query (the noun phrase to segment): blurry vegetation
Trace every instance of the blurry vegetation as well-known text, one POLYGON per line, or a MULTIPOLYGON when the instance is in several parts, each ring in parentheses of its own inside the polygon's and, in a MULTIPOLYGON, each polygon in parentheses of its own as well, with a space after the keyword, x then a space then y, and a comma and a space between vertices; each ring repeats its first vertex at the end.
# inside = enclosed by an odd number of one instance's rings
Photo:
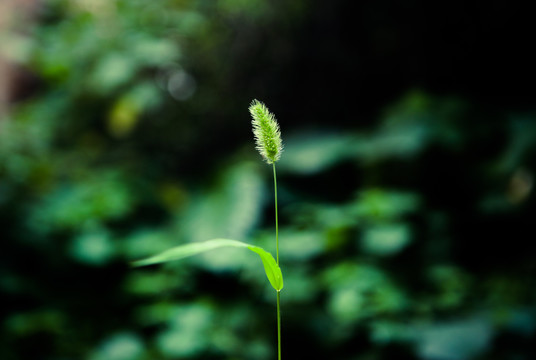
MULTIPOLYGON (((228 236, 272 250, 271 170, 257 161, 246 108, 253 96, 272 104, 285 134, 285 151, 279 167, 281 261, 286 284, 282 298, 283 353, 290 358, 363 359, 533 359, 536 322, 534 207, 533 185, 536 154, 535 110, 479 103, 470 97, 438 95, 426 90, 394 90, 383 85, 391 98, 372 98, 369 108, 343 85, 331 95, 329 86, 344 78, 335 65, 326 76, 324 58, 314 56, 319 45, 333 63, 349 71, 348 54, 331 49, 315 24, 336 15, 305 1, 229 0, 221 1, 43 0, 37 23, 13 34, 1 34, 3 51, 38 79, 31 96, 11 105, 9 114, 0 119, 0 293, 3 298, 0 349, 0 359, 76 359, 101 360, 186 359, 273 359, 276 340, 273 292, 255 258, 231 249, 160 267, 132 270, 125 263, 183 243, 228 236), (331 78, 311 87, 313 75, 331 78), (365 107, 356 112, 353 101, 365 107)), ((389 32, 376 34, 388 46, 389 32)), ((380 63, 371 73, 382 72, 380 63)))

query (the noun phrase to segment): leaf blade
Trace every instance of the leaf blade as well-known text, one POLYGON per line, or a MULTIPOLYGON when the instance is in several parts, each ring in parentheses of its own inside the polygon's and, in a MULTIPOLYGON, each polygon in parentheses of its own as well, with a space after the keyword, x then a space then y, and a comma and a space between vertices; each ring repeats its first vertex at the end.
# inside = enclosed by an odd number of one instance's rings
POLYGON ((280 268, 271 254, 262 248, 235 240, 218 238, 202 242, 189 243, 172 248, 154 256, 147 258, 131 262, 132 267, 140 267, 178 260, 222 247, 228 247, 247 248, 258 255, 262 261, 265 272, 269 282, 275 290, 280 291, 283 287, 283 276, 280 268))

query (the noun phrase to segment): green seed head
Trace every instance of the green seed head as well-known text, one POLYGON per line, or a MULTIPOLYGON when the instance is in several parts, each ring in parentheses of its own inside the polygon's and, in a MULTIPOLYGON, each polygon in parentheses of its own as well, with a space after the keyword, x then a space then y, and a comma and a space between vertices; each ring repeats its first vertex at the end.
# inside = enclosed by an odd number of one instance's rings
POLYGON ((249 111, 252 117, 252 121, 253 131, 256 143, 256 148, 260 153, 265 161, 269 164, 276 163, 280 158, 283 147, 279 125, 274 116, 263 103, 254 99, 249 108, 249 111))

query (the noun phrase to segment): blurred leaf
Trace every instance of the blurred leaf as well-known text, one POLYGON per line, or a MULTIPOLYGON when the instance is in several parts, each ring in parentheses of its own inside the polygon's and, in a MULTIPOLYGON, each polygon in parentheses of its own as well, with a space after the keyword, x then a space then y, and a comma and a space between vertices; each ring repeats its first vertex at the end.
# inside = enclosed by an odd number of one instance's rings
MULTIPOLYGON (((314 231, 300 231, 290 229, 284 230, 279 233, 280 252, 281 256, 288 260, 299 261, 304 261, 322 253, 325 247, 325 240, 321 233, 314 231)), ((273 241, 273 234, 269 239, 273 241)))
POLYGON ((150 229, 141 227, 133 231, 133 233, 127 236, 121 241, 122 251, 125 255, 126 258, 136 258, 147 257, 153 254, 163 251, 173 245, 174 238, 164 230, 160 229, 150 229))
POLYGON ((190 330, 198 328, 207 328, 213 321, 213 316, 214 310, 216 310, 212 304, 204 301, 200 301, 189 304, 184 304, 174 307, 172 313, 168 319, 168 323, 172 328, 179 329, 190 330))
POLYGON ((529 307, 529 308, 521 307, 523 308, 515 308, 510 311, 507 317, 507 324, 508 328, 514 332, 522 335, 527 337, 533 336, 536 332, 536 313, 534 309, 529 307))
POLYGON ((317 173, 353 156, 356 152, 354 150, 357 139, 353 136, 334 134, 327 134, 310 134, 287 138, 285 142, 284 154, 277 166, 283 171, 309 175, 317 173))
POLYGON ((429 279, 439 291, 436 300, 436 305, 440 308, 452 308, 461 305, 464 299, 468 294, 470 290, 470 280, 467 274, 455 267, 442 265, 438 265, 431 268, 428 273, 428 277, 429 279))
POLYGON ((208 304, 201 302, 196 303, 187 304, 174 308, 173 312, 168 320, 169 322, 169 327, 158 335, 157 340, 158 347, 166 356, 173 357, 183 357, 192 356, 205 348, 209 341, 209 332, 212 328, 214 313, 213 307, 208 304))
POLYGON ((34 227, 41 227, 41 231, 48 229, 74 229, 86 224, 121 217, 130 211, 134 200, 132 195, 118 175, 111 173, 101 173, 99 177, 89 177, 76 183, 61 184, 49 194, 45 196, 41 203, 38 203, 32 211, 30 220, 34 227))
POLYGON ((89 360, 132 360, 141 359, 144 351, 144 346, 140 337, 132 333, 126 332, 112 335, 103 342, 93 353, 89 358, 89 360))
POLYGON ((127 39, 127 46, 137 62, 145 66, 152 66, 167 65, 173 61, 177 61, 180 57, 180 49, 177 44, 176 44, 169 39, 162 39, 146 36, 139 34, 127 39))
POLYGON ((318 293, 320 289, 311 273, 313 272, 304 267, 298 267, 292 263, 284 262, 285 274, 285 287, 284 296, 281 297, 281 301, 284 307, 288 303, 308 303, 312 301, 318 293))
MULTIPOLYGON (((400 155, 405 157, 416 154, 432 141, 436 141, 447 146, 455 148, 461 144, 463 136, 457 123, 462 119, 466 108, 465 102, 457 98, 437 98, 419 90, 411 90, 406 94, 387 108, 381 120, 381 125, 378 132, 380 138, 386 136, 392 140, 396 140, 398 132, 401 136, 399 140, 406 139, 398 144, 387 141, 385 145, 399 147, 400 155)), ((399 157, 392 152, 393 148, 387 150, 392 155, 399 157)))
POLYGON ((108 121, 108 128, 110 133, 115 137, 119 138, 129 134, 138 122, 140 110, 138 103, 127 97, 123 97, 117 101, 111 109, 108 121))
MULTIPOLYGON (((260 173, 259 164, 248 162, 241 162, 226 169, 212 188, 207 192, 202 192, 193 197, 180 220, 178 226, 180 232, 179 237, 195 241, 202 241, 207 239, 223 237, 227 238, 244 239, 250 237, 252 231, 259 221, 264 201, 264 182, 260 173)), ((222 248, 222 252, 215 252, 202 255, 198 261, 205 267, 209 269, 219 271, 223 270, 236 269, 239 263, 222 248)))
POLYGON ((409 227, 404 224, 386 224, 384 225, 378 225, 366 228, 361 239, 361 245, 363 250, 367 253, 375 255, 386 256, 396 254, 409 244, 411 240, 411 235, 409 227))
POLYGON ((119 53, 111 53, 100 59, 91 73, 88 84, 93 91, 100 94, 108 94, 129 81, 133 76, 137 70, 137 65, 133 59, 125 54, 119 53))
POLYGON ((445 323, 437 323, 418 326, 416 337, 419 356, 424 359, 458 359, 463 360, 468 359, 472 359, 488 347, 494 332, 490 321, 485 317, 477 315, 471 318, 462 319, 445 323))
POLYGON ((158 88, 153 84, 146 82, 135 86, 122 96, 115 102, 110 110, 108 120, 108 129, 112 135, 119 138, 128 135, 136 126, 142 113, 154 107, 160 103, 160 96, 158 88))
POLYGON ((177 329, 171 328, 160 333, 157 337, 157 345, 161 352, 165 354, 166 357, 192 357, 205 348, 207 342, 206 338, 206 334, 196 332, 191 329, 187 330, 183 329, 177 329))
POLYGON ((109 233, 103 229, 98 228, 96 229, 92 229, 80 234, 72 240, 70 252, 73 257, 82 263, 98 266, 103 265, 109 262, 115 254, 115 245, 110 237, 109 233))
POLYGON ((184 215, 183 236, 194 241, 218 237, 247 238, 258 222, 264 201, 264 182, 260 174, 260 170, 257 164, 249 162, 243 162, 232 166, 225 170, 213 188, 207 193, 203 193, 191 201, 191 206, 184 215))
POLYGON ((405 323, 400 323, 392 321, 386 320, 378 320, 371 323, 371 332, 370 336, 372 341, 378 344, 387 344, 393 342, 408 342, 415 339, 416 333, 415 329, 409 326, 405 323))
POLYGON ((408 158, 413 156, 423 149, 429 140, 429 129, 421 124, 410 124, 408 125, 399 125, 385 128, 370 136, 360 138, 355 140, 355 152, 358 158, 367 161, 376 161, 383 160, 387 158, 408 158))
POLYGON ((344 161, 357 159, 361 161, 374 162, 390 158, 406 158, 411 157, 423 150, 432 139, 434 134, 430 123, 434 117, 434 108, 427 105, 429 101, 427 97, 420 94, 410 94, 401 106, 403 110, 389 112, 382 124, 378 129, 368 134, 358 133, 347 135, 324 133, 303 135, 287 138, 285 145, 285 156, 281 159, 280 168, 285 171, 303 174, 314 174, 344 161))
POLYGON ((322 279, 330 294, 329 300, 327 305, 330 312, 337 320, 343 324, 351 323, 357 320, 387 314, 395 314, 404 310, 408 304, 407 298, 399 288, 395 286, 381 270, 371 266, 348 263, 342 263, 324 271, 322 279))
POLYGON ((519 115, 512 118, 509 129, 509 144, 497 162, 496 167, 496 171, 504 173, 511 173, 521 166, 524 165, 525 159, 530 150, 535 148, 536 134, 536 126, 534 116, 521 116, 519 115))
POLYGON ((353 213, 357 216, 369 219, 369 220, 380 219, 393 219, 414 211, 418 209, 420 202, 418 196, 413 193, 408 193, 389 191, 378 189, 367 189, 359 192, 357 200, 353 205, 353 213))
POLYGON ((208 24, 208 19, 201 12, 195 11, 182 10, 177 12, 173 17, 173 26, 177 28, 178 31, 186 36, 190 36, 199 35, 206 31, 208 24))
MULTIPOLYGON (((148 326, 165 323, 170 320, 172 316, 176 311, 176 305, 172 303, 166 301, 162 301, 149 304, 150 305, 139 306, 135 308, 135 313, 134 317, 136 321, 140 324, 144 326, 148 326)), ((135 279, 133 282, 135 283, 135 279)))

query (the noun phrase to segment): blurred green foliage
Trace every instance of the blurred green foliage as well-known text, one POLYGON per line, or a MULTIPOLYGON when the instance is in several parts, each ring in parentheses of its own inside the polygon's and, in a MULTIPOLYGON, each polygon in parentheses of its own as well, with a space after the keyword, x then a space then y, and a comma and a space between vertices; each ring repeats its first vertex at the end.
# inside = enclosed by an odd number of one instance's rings
MULTIPOLYGON (((246 108, 252 98, 277 94, 282 88, 269 81, 273 68, 290 66, 293 53, 288 38, 304 36, 295 30, 315 17, 307 1, 213 1, 45 0, 39 20, 24 39, 5 34, 14 58, 40 79, 33 96, 12 106, 9 114, 0 120, 0 220, 3 249, 0 253, 0 292, 3 298, 0 359, 87 359, 92 360, 195 359, 272 359, 275 351, 275 324, 273 290, 268 286, 257 258, 233 249, 218 251, 182 262, 144 269, 129 269, 126 263, 183 243, 227 236, 272 249, 271 173, 255 152, 246 108)), ((310 128, 285 117, 296 104, 286 99, 275 103, 286 146, 278 167, 281 211, 280 255, 286 284, 282 294, 283 355, 290 358, 372 359, 531 359, 536 326, 533 229, 534 197, 532 193, 536 130, 533 113, 520 111, 502 114, 498 122, 487 120, 490 112, 459 97, 436 96, 414 89, 386 103, 367 127, 351 111, 342 130, 318 118, 310 128)))

